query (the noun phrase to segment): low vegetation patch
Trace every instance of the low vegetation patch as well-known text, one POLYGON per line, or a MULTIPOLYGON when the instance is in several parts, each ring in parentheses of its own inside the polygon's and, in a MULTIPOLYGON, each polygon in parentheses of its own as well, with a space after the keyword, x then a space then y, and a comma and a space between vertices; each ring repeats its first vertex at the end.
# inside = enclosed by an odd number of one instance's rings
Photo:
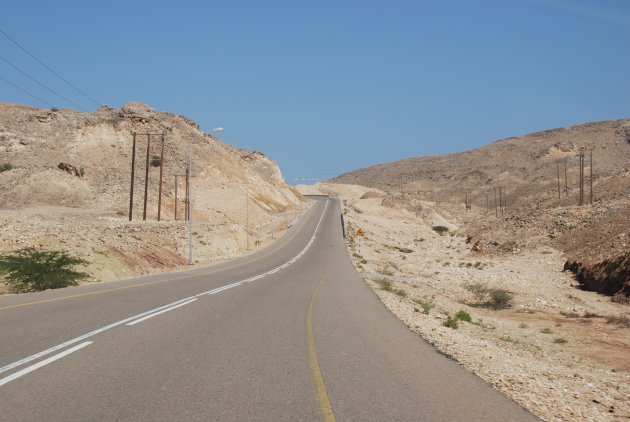
POLYGON ((381 289, 389 292, 393 292, 394 291, 391 281, 383 278, 375 281, 378 285, 379 285, 381 289))
POLYGON ((71 256, 66 251, 45 251, 30 247, 0 255, 0 275, 4 276, 4 281, 10 291, 14 293, 47 290, 76 285, 82 280, 89 278, 89 274, 72 269, 78 266, 83 266, 89 263, 85 260, 71 256))
POLYGON ((433 226, 432 229, 437 233, 441 235, 447 234, 449 230, 448 227, 440 225, 436 225, 438 226, 433 226))
POLYGON ((399 289, 395 291, 396 295, 400 296, 401 297, 407 297, 408 295, 406 291, 402 289, 399 289))
POLYGON ((430 311, 434 306, 433 302, 433 298, 427 299, 429 298, 424 297, 423 299, 414 299, 414 302, 418 304, 422 307, 422 313, 426 315, 429 315, 430 311))
POLYGON ((14 169, 13 168, 13 166, 9 163, 3 163, 5 164, 0 165, 0 173, 14 169))
POLYGON ((556 344, 564 344, 568 342, 569 341, 565 338, 561 337, 556 337, 553 342, 556 344))
POLYGON ((394 247, 394 249, 395 249, 402 253, 412 253, 413 251, 414 250, 404 247, 394 247))
POLYGON ((467 290, 471 292, 475 301, 473 305, 485 307, 496 310, 511 308, 514 295, 507 290, 499 288, 492 288, 480 283, 472 283, 464 286, 467 290))
POLYGON ((458 324, 458 319, 449 315, 448 315, 446 320, 444 321, 443 325, 446 327, 454 329, 458 329, 459 325, 458 324))
POLYGON ((610 316, 606 317, 607 322, 608 324, 612 324, 616 326, 626 328, 630 328, 630 318, 625 315, 621 314, 618 316, 610 316))
POLYGON ((463 310, 461 310, 456 314, 456 318, 462 321, 471 322, 472 320, 471 315, 467 312, 463 310))
POLYGON ((553 331, 549 328, 544 328, 540 330, 541 333, 546 334, 552 334, 553 331))

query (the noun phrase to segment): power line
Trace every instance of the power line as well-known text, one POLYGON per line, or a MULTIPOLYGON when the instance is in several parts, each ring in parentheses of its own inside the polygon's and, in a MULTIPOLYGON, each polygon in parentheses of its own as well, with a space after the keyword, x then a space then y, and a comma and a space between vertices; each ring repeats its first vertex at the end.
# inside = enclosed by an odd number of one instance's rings
POLYGON ((27 54, 48 70, 71 87, 88 99, 96 104, 96 105, 100 106, 103 104, 90 96, 60 75, 60 74, 48 66, 35 56, 31 53, 24 47, 6 33, 0 29, 0 33, 2 34, 14 44, 24 51, 27 54))
POLYGON ((0 56, 0 60, 1 59, 14 68, 24 75, 52 93, 81 110, 87 112, 87 110, 50 88, 27 73, 12 63, 2 56, 0 56))
POLYGON ((43 99, 42 99, 35 95, 27 91, 13 83, 0 76, 0 80, 1 80, 17 89, 35 99, 39 101, 52 107, 54 107, 52 104, 43 99))

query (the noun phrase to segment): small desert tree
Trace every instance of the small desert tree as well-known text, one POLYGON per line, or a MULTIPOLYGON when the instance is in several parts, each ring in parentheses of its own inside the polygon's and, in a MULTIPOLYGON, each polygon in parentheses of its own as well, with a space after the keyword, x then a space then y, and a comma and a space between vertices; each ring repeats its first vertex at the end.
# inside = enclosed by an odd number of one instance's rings
POLYGON ((28 247, 16 251, 0 255, 0 275, 4 277, 4 281, 12 292, 19 292, 40 291, 48 289, 53 289, 76 285, 82 280, 89 278, 87 273, 76 271, 72 267, 89 264, 85 260, 71 256, 66 251, 42 251, 32 247, 28 247))

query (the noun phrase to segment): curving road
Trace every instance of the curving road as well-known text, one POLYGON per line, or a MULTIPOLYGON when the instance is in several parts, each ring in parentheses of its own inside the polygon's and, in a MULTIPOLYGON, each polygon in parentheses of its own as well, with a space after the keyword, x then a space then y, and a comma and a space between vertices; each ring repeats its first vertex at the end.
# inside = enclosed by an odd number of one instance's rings
POLYGON ((352 268, 341 233, 339 200, 319 197, 309 211, 283 238, 264 250, 218 266, 44 292, 0 297, 0 420, 13 421, 215 421, 509 421, 537 420, 530 414, 454 362, 441 355, 387 311, 352 268))

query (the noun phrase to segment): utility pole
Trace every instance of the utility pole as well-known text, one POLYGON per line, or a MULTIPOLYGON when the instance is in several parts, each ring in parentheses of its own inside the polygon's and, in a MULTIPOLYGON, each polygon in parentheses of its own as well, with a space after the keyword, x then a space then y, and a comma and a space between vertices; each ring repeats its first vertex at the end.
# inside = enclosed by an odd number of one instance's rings
POLYGON ((146 162, 145 183, 144 200, 143 217, 143 221, 146 221, 147 207, 148 184, 149 176, 149 161, 150 151, 151 135, 147 133, 147 140, 148 138, 147 147, 146 162))
POLYGON ((584 205, 584 147, 580 148, 580 156, 579 154, 580 160, 580 205, 584 205))
POLYGON ((185 204, 186 208, 185 215, 185 221, 188 221, 189 217, 189 209, 188 205, 189 199, 189 170, 187 167, 185 177, 185 204))
POLYGON ((162 134, 161 141, 160 165, 159 183, 158 206, 158 211, 157 220, 161 222, 161 212, 162 194, 163 176, 164 154, 164 142, 165 144, 164 134, 162 134))
POLYGON ((557 183, 558 199, 562 198, 561 197, 560 182, 560 172, 559 161, 556 162, 557 166, 557 183))
POLYGON ((567 179, 567 157, 564 157, 564 196, 568 197, 569 195, 569 183, 567 179))
POLYGON ((189 260, 188 264, 191 265, 193 264, 192 249, 192 205, 191 184, 192 162, 192 138, 189 141, 189 161, 187 173, 187 186, 188 208, 188 217, 189 253, 189 260))
POLYGON ((246 196, 246 242, 247 250, 251 249, 250 248, 249 245, 249 191, 247 186, 245 186, 246 196))
POLYGON ((130 196, 129 213, 129 221, 132 221, 133 211, 133 205, 134 187, 135 167, 136 145, 136 133, 132 132, 133 139, 132 150, 131 176, 130 196))
POLYGON ((177 195, 178 191, 178 179, 177 181, 178 175, 175 175, 175 196, 174 207, 175 221, 177 221, 177 211, 178 205, 177 201, 178 201, 177 195))
POLYGON ((497 191, 495 186, 494 189, 494 197, 495 213, 495 217, 498 218, 498 212, 497 195, 497 191))
POLYGON ((592 206, 593 202, 593 147, 591 147, 590 150, 590 203, 592 206))

